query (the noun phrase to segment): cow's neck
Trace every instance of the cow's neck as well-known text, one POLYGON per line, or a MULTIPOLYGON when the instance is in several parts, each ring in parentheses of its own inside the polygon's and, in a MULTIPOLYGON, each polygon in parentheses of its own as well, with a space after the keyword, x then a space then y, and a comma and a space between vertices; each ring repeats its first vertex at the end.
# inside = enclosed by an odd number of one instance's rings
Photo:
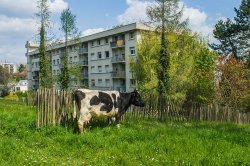
POLYGON ((120 93, 121 103, 121 110, 119 111, 126 112, 127 110, 131 105, 131 93, 120 93))

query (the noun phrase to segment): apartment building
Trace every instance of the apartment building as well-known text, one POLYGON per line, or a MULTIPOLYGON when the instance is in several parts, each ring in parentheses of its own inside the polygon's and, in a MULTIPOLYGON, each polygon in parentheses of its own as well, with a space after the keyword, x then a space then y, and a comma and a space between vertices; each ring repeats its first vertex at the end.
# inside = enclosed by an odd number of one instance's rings
POLYGON ((7 69, 8 73, 12 74, 18 72, 18 64, 5 62, 0 62, 0 64, 2 67, 7 69))
MULTIPOLYGON (((70 42, 68 49, 68 53, 69 67, 79 64, 81 67, 81 79, 77 81, 72 81, 70 87, 74 89, 79 88, 85 88, 103 90, 131 91, 135 86, 135 81, 129 66, 130 59, 136 57, 136 44, 140 37, 140 30, 148 30, 143 24, 134 23, 131 24, 120 26, 101 32, 80 38, 77 42, 70 42)), ((38 45, 29 41, 26 43, 27 53, 26 52, 27 59, 28 71, 27 75, 28 79, 28 89, 35 89, 39 88, 39 58, 38 45)), ((65 43, 61 43, 47 47, 48 54, 52 67, 52 72, 55 77, 60 73, 62 67, 61 58, 65 53, 65 43)))

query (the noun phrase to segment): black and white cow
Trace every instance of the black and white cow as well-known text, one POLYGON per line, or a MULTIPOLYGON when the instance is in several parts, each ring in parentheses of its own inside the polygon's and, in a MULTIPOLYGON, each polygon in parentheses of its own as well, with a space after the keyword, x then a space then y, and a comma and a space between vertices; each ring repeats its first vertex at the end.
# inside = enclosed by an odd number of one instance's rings
POLYGON ((95 90, 83 89, 79 89, 75 91, 75 100, 78 107, 78 125, 80 132, 84 132, 84 126, 89 123, 90 119, 93 118, 100 118, 105 117, 110 118, 114 117, 118 125, 120 121, 122 116, 126 111, 132 105, 143 107, 145 105, 142 100, 140 94, 135 89, 133 92, 127 93, 123 93, 116 91, 103 91, 95 90))

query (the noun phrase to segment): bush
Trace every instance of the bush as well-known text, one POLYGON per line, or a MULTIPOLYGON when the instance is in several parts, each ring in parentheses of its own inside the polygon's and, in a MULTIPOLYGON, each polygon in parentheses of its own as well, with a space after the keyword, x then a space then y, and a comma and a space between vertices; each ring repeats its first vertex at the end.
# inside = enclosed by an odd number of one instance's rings
POLYGON ((7 86, 3 86, 2 88, 1 86, 0 92, 0 96, 3 97, 4 97, 10 94, 9 90, 10 90, 7 86))

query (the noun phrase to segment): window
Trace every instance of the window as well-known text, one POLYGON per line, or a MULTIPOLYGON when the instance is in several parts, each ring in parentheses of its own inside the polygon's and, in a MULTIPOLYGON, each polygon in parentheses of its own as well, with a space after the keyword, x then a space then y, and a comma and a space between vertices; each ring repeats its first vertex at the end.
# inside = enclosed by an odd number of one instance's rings
POLYGON ((55 60, 53 60, 53 65, 55 65, 55 60))
POLYGON ((53 74, 56 75, 56 70, 53 70, 53 74))
POLYGON ((91 86, 94 87, 95 85, 95 80, 93 78, 91 81, 91 86))
POLYGON ((130 79, 130 86, 133 87, 137 84, 136 83, 135 79, 130 79))
POLYGON ((134 32, 130 32, 129 35, 129 39, 134 39, 134 32))
POLYGON ((135 47, 131 47, 129 48, 130 52, 131 55, 135 55, 135 47))
POLYGON ((91 44, 92 48, 94 45, 94 41, 92 41, 91 44))
POLYGON ((91 73, 94 73, 95 71, 95 66, 91 66, 91 73))
POLYGON ((59 74, 59 70, 57 70, 57 74, 59 74))
POLYGON ((102 57, 102 53, 100 52, 98 52, 98 59, 101 59, 102 57))
POLYGON ((106 58, 109 58, 109 51, 105 51, 105 54, 106 58))
POLYGON ((97 45, 101 45, 101 40, 99 40, 101 39, 97 40, 97 45))
POLYGON ((105 87, 110 87, 110 79, 105 79, 105 87))
POLYGON ((102 79, 98 79, 98 86, 101 86, 99 87, 103 86, 102 83, 102 79))
POLYGON ((98 66, 98 72, 102 72, 102 66, 98 66))
POLYGON ((20 87, 16 87, 16 90, 17 92, 20 91, 20 87))
POLYGON ((60 64, 60 62, 58 58, 57 60, 57 64, 60 64))
POLYGON ((109 70, 109 65, 105 65, 105 71, 108 73, 110 69, 109 70))
POLYGON ((95 60, 95 54, 93 53, 91 53, 91 60, 95 60))
POLYGON ((69 62, 70 63, 72 63, 72 57, 70 57, 69 62))
POLYGON ((107 45, 109 41, 108 38, 105 38, 105 42, 107 45))

